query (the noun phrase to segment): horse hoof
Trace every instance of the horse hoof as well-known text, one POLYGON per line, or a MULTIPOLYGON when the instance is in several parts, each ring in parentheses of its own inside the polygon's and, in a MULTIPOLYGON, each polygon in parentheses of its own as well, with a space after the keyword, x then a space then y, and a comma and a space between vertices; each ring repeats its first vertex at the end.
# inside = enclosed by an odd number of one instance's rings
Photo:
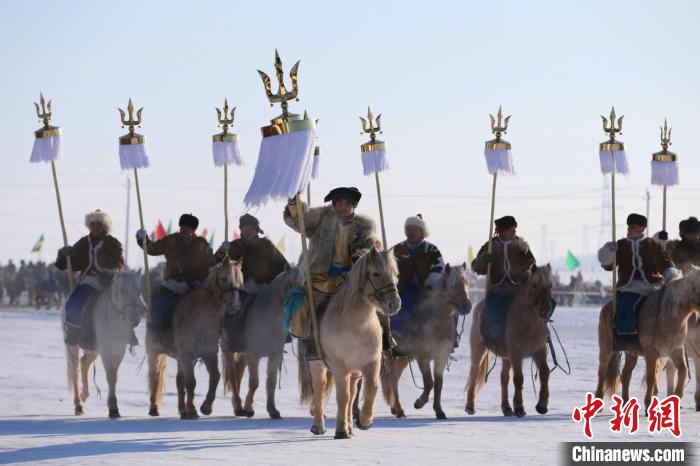
POLYGON ((537 404, 535 408, 536 408, 536 411, 540 414, 545 414, 548 412, 548 408, 544 406, 537 404))
POLYGON ((465 412, 470 415, 474 415, 476 411, 475 411, 474 407, 467 405, 465 408, 465 412))
POLYGON ((75 407, 75 415, 77 416, 85 414, 84 410, 82 406, 77 406, 79 407, 75 407))
POLYGON ((151 416, 155 417, 159 416, 159 411, 157 407, 151 407, 149 410, 148 415, 151 416))
POLYGON ((237 417, 244 417, 246 411, 242 409, 235 409, 234 407, 234 415, 237 417))
POLYGON ((252 410, 244 410, 243 412, 243 416, 250 418, 254 416, 254 410, 250 409, 252 410))
POLYGON ((440 411, 441 412, 436 412, 436 419, 445 420, 447 419, 447 417, 444 412, 440 411))
POLYGON ((315 435, 321 435, 325 434, 326 430, 324 426, 319 426, 313 425, 310 430, 315 435))
POLYGON ((696 411, 700 411, 700 404, 696 404, 696 411))
POLYGON ((358 418, 355 422, 356 427, 361 430, 366 430, 370 429, 373 425, 373 424, 371 421, 367 426, 363 426, 358 418))
POLYGON ((268 411, 268 413, 271 419, 278 420, 282 419, 280 412, 276 410, 270 410, 272 411, 268 411))
POLYGON ((502 408, 503 415, 507 417, 511 417, 515 415, 515 414, 510 406, 506 408, 502 408))
POLYGON ((395 413, 395 416, 400 419, 405 419, 406 417, 406 415, 404 411, 402 410, 400 410, 395 413))
POLYGON ((195 409, 195 411, 188 412, 184 412, 180 414, 180 419, 183 420, 195 420, 199 419, 199 415, 198 414, 195 409))
POLYGON ((349 439, 351 438, 349 433, 344 431, 336 431, 335 434, 334 439, 349 439))
POLYGON ((515 409, 515 416, 519 418, 526 416, 526 412, 525 412, 524 408, 520 407, 515 409))
POLYGON ((109 409, 109 418, 112 419, 117 419, 121 417, 119 412, 118 408, 113 408, 109 409))
POLYGON ((415 409, 421 409, 425 404, 425 402, 422 402, 420 399, 415 401, 414 406, 415 409))
POLYGON ((211 406, 207 406, 203 405, 201 406, 200 407, 200 412, 204 415, 210 415, 212 412, 212 408, 211 406))

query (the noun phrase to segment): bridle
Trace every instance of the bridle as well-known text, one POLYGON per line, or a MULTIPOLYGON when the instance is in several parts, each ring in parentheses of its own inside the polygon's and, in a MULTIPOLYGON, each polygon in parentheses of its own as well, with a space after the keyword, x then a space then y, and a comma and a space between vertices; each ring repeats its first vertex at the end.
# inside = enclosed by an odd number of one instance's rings
POLYGON ((366 279, 372 287, 372 292, 366 294, 378 301, 381 301, 384 296, 391 293, 398 293, 397 286, 393 282, 379 287, 375 285, 369 272, 368 274, 367 272, 366 279))

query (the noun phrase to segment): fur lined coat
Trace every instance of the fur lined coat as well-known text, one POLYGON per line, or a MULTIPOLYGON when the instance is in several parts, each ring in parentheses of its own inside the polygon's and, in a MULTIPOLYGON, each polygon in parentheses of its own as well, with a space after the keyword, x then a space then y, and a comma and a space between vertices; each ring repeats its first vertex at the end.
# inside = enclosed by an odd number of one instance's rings
MULTIPOLYGON (((309 254, 311 273, 317 275, 327 274, 333 264, 335 245, 336 231, 342 220, 333 207, 329 205, 313 208, 309 208, 306 203, 302 202, 302 206, 305 224, 306 234, 310 241, 309 254)), ((375 222, 365 215, 354 214, 351 229, 347 246, 348 250, 348 256, 353 263, 360 257, 379 243, 375 234, 375 222)), ((284 222, 295 231, 300 232, 297 213, 297 204, 286 206, 283 215, 284 222)))
MULTIPOLYGON (((166 267, 164 280, 172 279, 186 282, 192 287, 206 278, 209 272, 209 268, 215 265, 213 252, 206 239, 202 237, 194 237, 189 241, 176 232, 154 242, 147 240, 147 254, 153 256, 159 256, 164 255, 166 260, 166 267)), ((141 242, 137 240, 138 246, 143 247, 141 242)))
POLYGON ((288 264, 286 259, 272 242, 268 238, 260 237, 257 237, 247 240, 240 238, 233 241, 230 245, 228 256, 235 261, 242 259, 242 271, 245 282, 252 280, 259 284, 267 284, 272 282, 277 275, 284 271, 288 264))
POLYGON ((700 242, 694 243, 684 240, 673 240, 668 242, 667 241, 666 249, 669 257, 677 268, 681 269, 684 273, 688 273, 692 266, 700 266, 700 242))
MULTIPOLYGON (((76 242, 72 247, 70 255, 71 260, 71 264, 73 271, 85 272, 94 270, 96 273, 101 270, 112 271, 120 270, 124 264, 122 249, 122 245, 119 240, 110 235, 106 235, 101 238, 96 238, 90 235, 86 235, 76 242)), ((56 267, 60 270, 65 270, 67 267, 67 257, 59 252, 56 262, 56 267)))
POLYGON ((598 257, 603 269, 611 271, 614 257, 616 261, 618 270, 618 279, 617 286, 622 287, 631 283, 636 278, 649 285, 661 284, 667 269, 673 268, 673 264, 660 244, 652 238, 643 236, 636 238, 624 238, 617 241, 617 251, 613 252, 605 245, 598 251, 598 257))

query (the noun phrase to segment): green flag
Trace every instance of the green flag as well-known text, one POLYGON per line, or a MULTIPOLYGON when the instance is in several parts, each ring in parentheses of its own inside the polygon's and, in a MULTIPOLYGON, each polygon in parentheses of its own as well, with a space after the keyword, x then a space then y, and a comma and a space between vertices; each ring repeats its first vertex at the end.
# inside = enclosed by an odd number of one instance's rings
POLYGON ((566 261, 567 267, 569 271, 573 271, 574 270, 580 266, 580 263, 578 259, 574 256, 570 250, 569 250, 567 254, 566 261))
POLYGON ((215 247, 214 246, 214 234, 215 234, 214 230, 213 230, 210 237, 208 241, 211 248, 215 247))
POLYGON ((170 235, 172 232, 172 220, 170 220, 168 224, 167 230, 167 234, 170 235))
POLYGON ((44 234, 42 233, 33 246, 31 252, 33 253, 42 251, 41 250, 43 245, 44 239, 44 234))
POLYGON ((470 264, 473 262, 474 258, 474 251, 472 245, 470 244, 468 248, 467 255, 468 264, 470 264))

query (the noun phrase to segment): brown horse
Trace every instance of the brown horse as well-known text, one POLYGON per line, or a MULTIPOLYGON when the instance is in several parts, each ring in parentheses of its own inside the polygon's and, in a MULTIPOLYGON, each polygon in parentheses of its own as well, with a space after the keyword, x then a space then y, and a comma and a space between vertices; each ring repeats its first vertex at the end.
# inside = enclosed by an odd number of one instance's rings
MULTIPOLYGON (((176 306, 172 320, 175 352, 169 355, 178 360, 178 370, 176 378, 178 397, 178 409, 181 419, 195 419, 199 417, 194 404, 194 394, 196 383, 194 368, 196 361, 202 359, 209 374, 209 387, 205 399, 200 408, 202 414, 210 415, 220 376, 218 366, 218 352, 223 316, 227 308, 233 308, 233 313, 240 310, 240 302, 239 289, 243 281, 239 262, 230 262, 227 257, 223 262, 212 269, 202 285, 183 297, 176 306)), ((147 343, 149 370, 149 391, 151 404, 149 414, 155 416, 159 414, 158 410, 164 388, 164 378, 168 355, 155 353, 151 340, 147 337, 147 343)))
POLYGON ((688 332, 688 320, 695 311, 700 308, 700 269, 694 269, 687 275, 670 281, 647 297, 638 311, 637 319, 639 340, 643 351, 625 351, 625 362, 620 375, 619 369, 621 353, 613 351, 613 310, 611 301, 601 309, 598 328, 599 352, 598 384, 596 391, 596 397, 613 394, 621 379, 623 400, 628 401, 631 376, 639 356, 643 356, 646 362, 645 389, 645 407, 649 406, 652 394, 657 390, 657 386, 660 358, 670 358, 678 373, 678 378, 673 394, 682 397, 684 385, 688 375, 688 368, 685 361, 683 348, 688 332))
POLYGON ((268 358, 266 381, 267 403, 267 411, 271 419, 282 419, 275 405, 275 393, 277 382, 277 375, 281 365, 287 336, 283 329, 284 309, 285 302, 292 288, 303 288, 305 278, 301 267, 289 268, 277 276, 271 283, 266 285, 246 284, 244 289, 246 293, 253 293, 257 295, 246 313, 244 330, 246 351, 242 353, 232 353, 228 351, 229 346, 225 332, 221 339, 222 343, 224 374, 224 390, 232 390, 232 401, 235 416, 253 417, 254 413, 254 395, 259 385, 259 363, 262 358, 268 358), (240 396, 242 379, 247 366, 249 370, 249 386, 244 405, 240 396))
MULTIPOLYGON (((696 315, 688 320, 688 332, 684 348, 686 355, 693 360, 695 370, 696 388, 694 396, 695 399, 696 411, 700 411, 700 316, 696 315)), ((676 390, 675 378, 677 371, 672 362, 667 362, 666 366, 667 386, 667 394, 672 395, 676 390)))
POLYGON ((347 279, 330 301, 320 323, 320 337, 324 360, 306 361, 301 354, 299 372, 301 388, 301 402, 312 402, 312 412, 314 419, 311 432, 317 435, 325 433, 325 401, 335 383, 338 409, 336 417, 336 439, 345 439, 351 436, 351 406, 357 392, 357 379, 362 376, 364 388, 362 408, 357 423, 358 428, 365 430, 371 428, 374 415, 374 404, 379 386, 382 346, 382 331, 376 312, 391 316, 398 311, 401 303, 395 283, 398 271, 392 250, 380 253, 374 247, 357 261, 348 274, 347 279))
POLYGON ((489 364, 489 349, 502 358, 501 383, 501 407, 504 415, 522 417, 526 415, 523 404, 522 392, 524 380, 522 365, 525 358, 532 357, 540 374, 540 390, 536 411, 543 415, 548 411, 549 386, 549 369, 547 363, 547 320, 551 311, 551 291, 552 285, 551 268, 548 264, 534 269, 527 284, 516 292, 507 311, 504 344, 488 349, 484 346, 480 332, 481 317, 485 306, 484 299, 475 308, 470 334, 471 366, 467 386, 467 400, 465 411, 469 414, 475 414, 475 397, 478 390, 486 381, 489 364), (515 410, 511 408, 508 396, 508 389, 511 367, 513 371, 514 394, 513 403, 515 410))
POLYGON ((427 403, 431 391, 434 387, 433 408, 438 419, 447 419, 441 405, 441 396, 444 372, 449 360, 449 356, 454 344, 456 333, 454 322, 454 314, 467 315, 471 310, 472 304, 469 297, 469 287, 466 272, 466 262, 459 267, 451 267, 448 263, 438 279, 428 286, 425 293, 412 312, 399 338, 397 349, 406 356, 393 357, 393 367, 381 372, 382 386, 385 399, 393 414, 400 418, 404 418, 405 414, 399 399, 398 382, 410 359, 416 359, 423 378, 423 392, 414 404, 415 409, 420 409, 427 403), (430 371, 431 360, 433 364, 433 377, 430 371))

